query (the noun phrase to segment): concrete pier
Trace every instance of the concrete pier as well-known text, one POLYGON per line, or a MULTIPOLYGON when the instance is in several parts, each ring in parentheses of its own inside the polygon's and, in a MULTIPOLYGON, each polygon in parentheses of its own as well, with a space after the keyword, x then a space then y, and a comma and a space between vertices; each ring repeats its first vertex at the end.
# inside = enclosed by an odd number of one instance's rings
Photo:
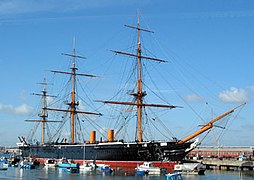
POLYGON ((253 170, 254 163, 252 162, 254 161, 247 161, 231 160, 209 159, 203 159, 201 162, 206 165, 207 169, 211 169, 228 170, 253 170))

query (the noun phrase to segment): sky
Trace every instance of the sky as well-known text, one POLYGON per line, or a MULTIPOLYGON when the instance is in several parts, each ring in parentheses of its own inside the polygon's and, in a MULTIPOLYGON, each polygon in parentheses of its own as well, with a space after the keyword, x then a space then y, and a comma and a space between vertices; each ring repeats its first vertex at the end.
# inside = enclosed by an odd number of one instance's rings
MULTIPOLYGON (((233 120, 219 141, 219 145, 232 146, 253 146, 254 125, 253 118, 253 110, 254 84, 252 78, 254 74, 253 68, 254 40, 254 2, 250 0, 213 0, 160 0, 156 1, 148 0, 130 1, 118 0, 71 0, 54 1, 50 0, 41 1, 29 0, 0 0, 0 68, 1 80, 0 113, 0 146, 13 146, 18 141, 17 137, 28 134, 30 126, 24 120, 30 118, 38 104, 38 98, 30 95, 43 89, 37 83, 42 81, 44 76, 48 76, 48 70, 68 70, 70 63, 61 53, 72 53, 73 39, 75 37, 77 53, 88 58, 79 64, 80 71, 98 75, 98 81, 92 79, 90 92, 94 92, 94 99, 104 100, 112 97, 119 85, 119 78, 124 62, 118 60, 111 61, 115 56, 109 49, 124 50, 133 40, 133 31, 123 26, 126 24, 135 26, 137 22, 137 9, 141 16, 141 26, 153 30, 154 34, 147 36, 155 43, 151 46, 146 46, 149 50, 143 51, 150 55, 154 55, 158 58, 170 60, 166 65, 148 63, 149 72, 156 74, 165 73, 163 81, 155 75, 156 81, 169 100, 170 104, 184 106, 183 109, 172 110, 166 114, 170 120, 169 125, 176 136, 181 138, 186 135, 183 131, 188 132, 193 125, 198 125, 202 122, 196 120, 195 114, 207 113, 204 118, 208 118, 212 114, 218 115, 242 103, 247 102, 243 109, 232 117, 233 120), (173 92, 177 94, 175 99, 173 92), (189 115, 191 110, 193 116, 189 115)), ((203 145, 216 145, 211 139, 203 145)), ((53 93, 54 88, 50 87, 53 93)))

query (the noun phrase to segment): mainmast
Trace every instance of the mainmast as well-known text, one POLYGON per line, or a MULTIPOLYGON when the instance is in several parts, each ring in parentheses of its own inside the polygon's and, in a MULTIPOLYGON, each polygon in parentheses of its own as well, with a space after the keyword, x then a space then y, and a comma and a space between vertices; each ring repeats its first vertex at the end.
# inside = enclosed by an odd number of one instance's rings
POLYGON ((76 102, 75 94, 76 90, 76 69, 77 71, 76 64, 76 59, 75 55, 76 55, 75 45, 74 44, 73 51, 73 57, 72 55, 73 62, 71 70, 72 72, 71 79, 72 77, 72 87, 71 98, 71 102, 68 104, 71 108, 71 140, 73 144, 75 141, 75 118, 76 106, 80 105, 78 104, 80 103, 76 102))
POLYGON ((45 142, 45 135, 46 127, 46 123, 51 122, 61 122, 63 121, 59 121, 47 120, 48 116, 47 109, 46 111, 47 103, 47 97, 55 97, 57 96, 52 96, 47 94, 46 88, 47 84, 46 79, 45 77, 44 80, 42 83, 38 83, 38 84, 42 84, 44 87, 42 91, 42 94, 33 93, 33 95, 41 96, 42 98, 42 112, 39 116, 41 117, 41 120, 24 120, 27 122, 41 122, 41 143, 44 144, 45 142))
POLYGON ((60 109, 51 108, 47 108, 47 110, 57 111, 62 112, 68 112, 70 113, 71 123, 71 142, 73 145, 76 141, 75 140, 75 124, 76 116, 78 113, 82 114, 101 115, 103 114, 91 112, 77 111, 77 106, 80 104, 78 103, 80 102, 76 101, 76 76, 84 76, 91 77, 95 77, 97 76, 86 74, 79 74, 76 72, 78 69, 76 66, 76 58, 87 59, 84 57, 76 55, 75 42, 74 43, 73 50, 72 54, 68 54, 64 53, 61 55, 72 57, 72 63, 71 72, 65 72, 52 70, 51 72, 71 75, 72 88, 71 93, 71 101, 65 104, 69 105, 70 109, 66 110, 60 109))
POLYGON ((129 94, 135 97, 136 101, 137 102, 126 102, 106 101, 98 101, 101 102, 111 104, 129 105, 136 106, 137 108, 137 126, 138 141, 141 142, 143 141, 142 134, 143 134, 142 127, 142 108, 146 106, 155 107, 172 108, 176 108, 177 106, 168 105, 152 104, 144 104, 143 102, 143 98, 147 95, 146 92, 143 92, 142 87, 142 59, 150 60, 160 62, 168 62, 165 60, 163 60, 155 58, 144 56, 142 56, 141 40, 141 31, 145 32, 154 33, 153 31, 147 30, 140 27, 140 19, 138 14, 138 21, 137 26, 133 26, 125 25, 127 27, 137 30, 138 34, 137 41, 137 53, 135 54, 124 52, 112 50, 112 52, 114 52, 117 54, 121 54, 134 57, 137 58, 137 92, 135 93, 129 94))
POLYGON ((142 72, 141 55, 141 48, 140 31, 140 19, 138 15, 138 22, 137 26, 138 34, 137 50, 138 62, 138 72, 137 89, 137 105, 138 103, 137 109, 138 133, 138 141, 143 141, 142 136, 142 106, 141 106, 143 102, 143 98, 146 94, 142 92, 142 72))

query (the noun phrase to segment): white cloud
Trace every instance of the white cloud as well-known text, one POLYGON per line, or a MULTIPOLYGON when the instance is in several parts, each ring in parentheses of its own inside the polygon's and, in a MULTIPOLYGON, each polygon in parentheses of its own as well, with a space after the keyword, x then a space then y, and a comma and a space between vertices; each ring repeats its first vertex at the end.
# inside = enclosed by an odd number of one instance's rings
POLYGON ((8 105, 0 104, 0 111, 14 114, 28 114, 32 112, 32 107, 29 106, 25 104, 23 104, 19 106, 15 107, 11 105, 8 105))
POLYGON ((235 87, 232 87, 228 90, 226 90, 220 93, 219 94, 219 98, 224 102, 245 102, 249 100, 249 93, 247 89, 243 89, 239 88, 239 89, 235 87))
POLYGON ((185 99, 188 101, 195 101, 195 102, 203 100, 202 99, 202 97, 195 94, 193 94, 185 96, 185 99))

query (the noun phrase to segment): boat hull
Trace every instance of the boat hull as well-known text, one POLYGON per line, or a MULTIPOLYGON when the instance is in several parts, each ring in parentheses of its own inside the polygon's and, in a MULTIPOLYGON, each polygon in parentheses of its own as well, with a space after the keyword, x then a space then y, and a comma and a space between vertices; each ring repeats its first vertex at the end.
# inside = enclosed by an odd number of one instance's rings
POLYGON ((22 150, 23 157, 32 157, 44 163, 45 159, 52 158, 60 159, 62 158, 71 159, 78 163, 82 164, 86 161, 94 161, 108 164, 112 167, 119 167, 134 168, 141 164, 145 161, 159 162, 155 163, 159 167, 161 167, 173 169, 173 165, 166 162, 174 162, 181 161, 185 157, 188 152, 186 149, 190 148, 191 143, 178 144, 175 142, 168 141, 170 142, 135 142, 131 143, 117 142, 112 142, 92 144, 51 144, 37 145, 23 146, 19 148, 22 150))
POLYGON ((115 142, 113 143, 84 144, 59 144, 37 145, 23 146, 19 148, 22 150, 23 157, 47 158, 55 158, 59 159, 63 157, 68 159, 87 160, 97 160, 120 161, 180 161, 186 156, 189 151, 186 151, 186 149, 190 148, 191 143, 178 144, 175 142, 153 142, 131 143, 115 142))

